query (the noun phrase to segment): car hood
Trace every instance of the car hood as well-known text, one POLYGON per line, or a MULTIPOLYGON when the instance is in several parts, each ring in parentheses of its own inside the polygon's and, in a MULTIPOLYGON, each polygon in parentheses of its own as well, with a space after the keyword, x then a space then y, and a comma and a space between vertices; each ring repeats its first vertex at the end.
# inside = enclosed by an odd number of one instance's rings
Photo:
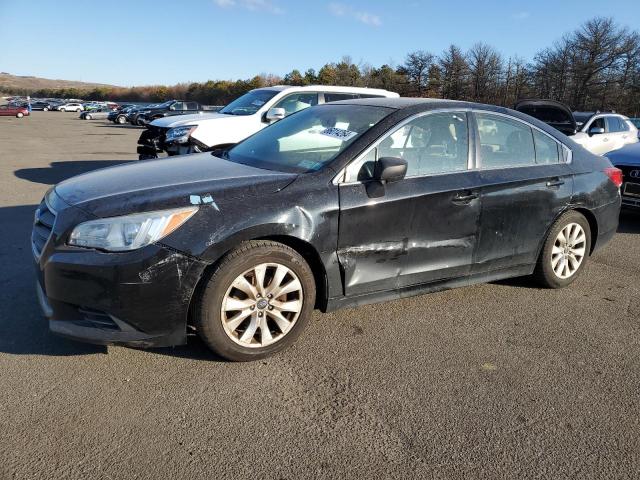
POLYGON ((543 99, 525 99, 516 103, 514 110, 518 111, 531 116, 555 128, 566 135, 572 135, 576 133, 577 129, 576 121, 570 108, 563 103, 551 100, 543 99))
POLYGON ((98 217, 104 217, 176 207, 197 203, 199 198, 220 202, 240 198, 244 199, 259 195, 266 195, 282 190, 296 178, 297 174, 270 171, 236 163, 212 156, 210 152, 145 161, 138 161, 98 170, 71 178, 62 182, 55 187, 56 194, 68 204, 79 208, 98 217))
POLYGON ((234 116, 216 113, 201 113, 197 114, 179 115, 177 119, 176 116, 160 118, 151 122, 151 125, 163 128, 172 128, 183 125, 196 125, 205 120, 218 119, 224 118, 225 119, 234 118, 234 116))
POLYGON ((634 143, 636 144, 631 144, 610 152, 605 155, 611 162, 615 166, 640 166, 640 143, 634 143))

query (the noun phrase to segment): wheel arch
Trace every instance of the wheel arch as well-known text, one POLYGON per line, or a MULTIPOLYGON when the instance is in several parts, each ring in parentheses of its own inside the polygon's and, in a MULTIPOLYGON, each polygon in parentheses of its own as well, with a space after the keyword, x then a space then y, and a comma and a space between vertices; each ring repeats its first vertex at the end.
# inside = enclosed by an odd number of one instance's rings
POLYGON ((316 248, 307 241, 295 236, 283 234, 276 234, 260 235, 256 234, 243 236, 222 251, 216 259, 204 269, 193 291, 190 301, 188 319, 187 321, 188 325, 193 325, 192 316, 197 303, 200 299, 205 288, 209 280, 218 267, 223 258, 235 249, 239 247, 242 243, 255 240, 265 240, 277 242, 290 247, 303 257, 308 264, 313 274, 316 287, 316 303, 315 308, 325 310, 328 300, 328 278, 326 269, 316 248))
POLYGON ((560 217, 569 212, 576 211, 584 216, 589 224, 590 229, 591 241, 589 256, 594 252, 598 234, 598 224, 595 215, 587 208, 580 206, 569 207, 560 211, 549 225, 539 244, 536 259, 540 258, 544 244, 551 230, 560 217))

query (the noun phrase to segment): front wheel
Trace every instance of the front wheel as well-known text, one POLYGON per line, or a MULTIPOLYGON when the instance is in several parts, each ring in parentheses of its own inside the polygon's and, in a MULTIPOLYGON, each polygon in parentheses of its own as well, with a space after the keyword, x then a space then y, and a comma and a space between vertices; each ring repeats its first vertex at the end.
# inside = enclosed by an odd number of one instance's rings
POLYGON ((83 117, 87 120, 91 120, 92 118, 93 117, 89 114, 88 114, 83 117))
POLYGON ((44 112, 45 110, 45 112, 49 110, 49 108, 48 107, 44 107, 43 110, 44 112))
POLYGON ((16 115, 17 118, 21 118, 25 115, 24 114, 20 112, 16 114, 16 115))
POLYGON ((195 326, 200 336, 211 349, 226 359, 233 361, 251 361, 269 356, 293 344, 308 322, 314 307, 316 291, 313 273, 303 258, 293 249, 280 243, 269 241, 251 241, 245 243, 224 257, 219 266, 207 281, 195 311, 195 326))
POLYGON ((588 220, 580 213, 573 210, 562 215, 553 225, 543 246, 534 274, 537 281, 542 285, 549 288, 562 288, 567 286, 575 280, 583 269, 591 250, 591 230, 588 220))
POLYGON ((126 117, 122 116, 118 116, 116 119, 116 123, 122 125, 126 123, 126 117))

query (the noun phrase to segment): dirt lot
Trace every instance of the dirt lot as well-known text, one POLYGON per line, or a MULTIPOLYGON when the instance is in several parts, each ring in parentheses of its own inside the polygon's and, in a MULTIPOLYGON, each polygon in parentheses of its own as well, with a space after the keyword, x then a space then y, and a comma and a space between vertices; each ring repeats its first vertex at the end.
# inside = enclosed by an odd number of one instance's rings
POLYGON ((104 348, 75 343, 50 335, 36 303, 29 237, 35 207, 51 185, 77 173, 133 159, 139 129, 78 120, 73 113, 35 112, 30 119, 0 118, 0 217, 2 229, 0 289, 0 479, 231 478, 551 478, 603 479, 640 478, 640 215, 625 214, 613 243, 592 258, 581 278, 570 288, 559 291, 541 290, 522 280, 490 284, 314 316, 313 324, 293 348, 269 360, 246 365, 221 362, 195 338, 185 347, 144 351, 118 347, 104 348))

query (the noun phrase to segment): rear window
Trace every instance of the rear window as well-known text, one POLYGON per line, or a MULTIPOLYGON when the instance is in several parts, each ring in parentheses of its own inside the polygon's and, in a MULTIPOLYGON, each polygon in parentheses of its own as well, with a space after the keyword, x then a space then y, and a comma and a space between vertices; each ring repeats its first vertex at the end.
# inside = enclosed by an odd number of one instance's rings
POLYGON ((536 164, 548 164, 559 163, 559 147, 557 142, 548 136, 534 129, 533 131, 535 148, 536 160, 536 164))

